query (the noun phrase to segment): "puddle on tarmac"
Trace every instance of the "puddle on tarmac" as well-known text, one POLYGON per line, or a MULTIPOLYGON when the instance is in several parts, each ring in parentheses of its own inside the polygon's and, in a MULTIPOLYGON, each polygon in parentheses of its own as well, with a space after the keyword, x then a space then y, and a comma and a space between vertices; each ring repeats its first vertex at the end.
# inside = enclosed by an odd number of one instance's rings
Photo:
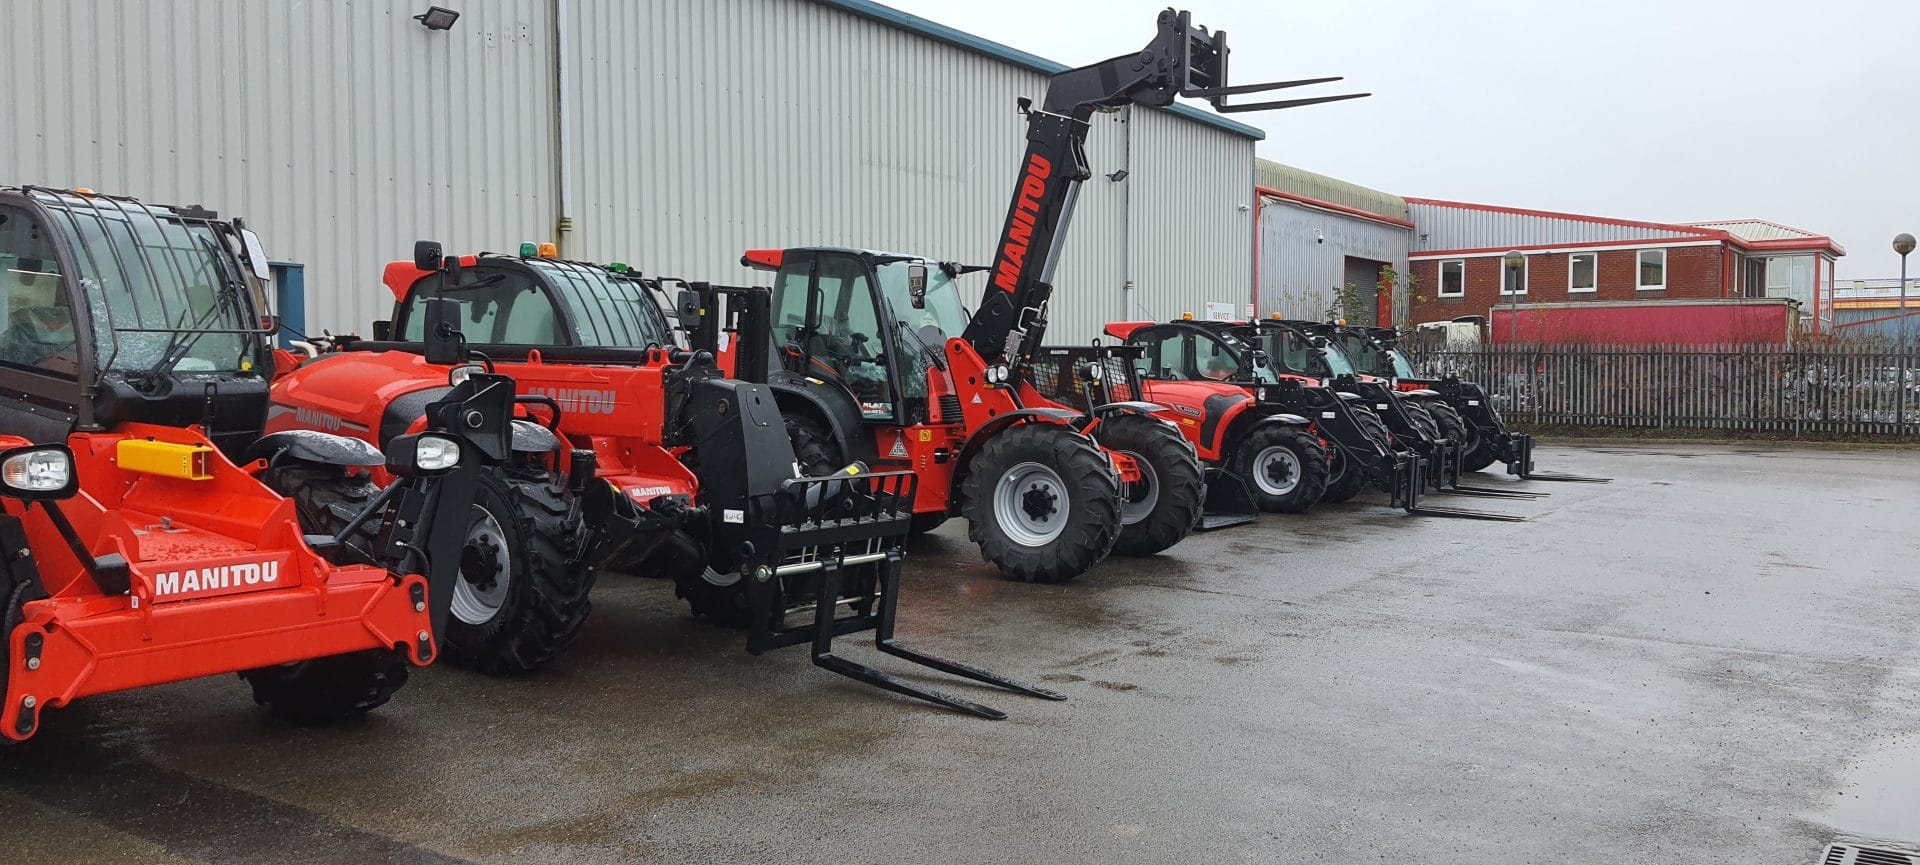
POLYGON ((1881 840, 1911 843, 1920 840, 1920 737, 1908 736, 1896 741, 1862 758, 1850 766, 1842 777, 1838 793, 1830 797, 1832 804, 1813 817, 1846 833, 1881 840))

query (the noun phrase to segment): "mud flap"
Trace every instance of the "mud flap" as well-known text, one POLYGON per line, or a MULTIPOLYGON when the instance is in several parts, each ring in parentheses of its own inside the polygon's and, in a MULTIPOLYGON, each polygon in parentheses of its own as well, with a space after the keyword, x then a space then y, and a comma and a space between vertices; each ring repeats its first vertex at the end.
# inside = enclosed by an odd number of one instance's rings
POLYGON ((1205 476, 1205 496, 1202 513, 1195 531, 1211 531, 1258 521, 1259 512, 1244 479, 1226 468, 1216 466, 1207 468, 1205 476))
POLYGON ((1043 699, 1064 700, 1066 696, 1042 687, 920 651, 897 641, 895 631, 904 547, 911 521, 916 479, 911 472, 864 474, 856 463, 835 476, 787 480, 779 494, 751 503, 756 514, 740 516, 752 539, 745 542, 741 569, 753 615, 748 634, 748 651, 754 654, 789 645, 810 644, 814 665, 885 690, 986 719, 1005 719, 1002 711, 885 673, 833 653, 834 637, 872 630, 876 650, 941 672, 1043 699))
POLYGON ((1530 480, 1585 483, 1609 483, 1613 479, 1607 478, 1573 475, 1562 473, 1538 472, 1533 471, 1533 460, 1534 438, 1529 434, 1511 432, 1509 449, 1514 458, 1508 462, 1507 473, 1523 480, 1530 480))

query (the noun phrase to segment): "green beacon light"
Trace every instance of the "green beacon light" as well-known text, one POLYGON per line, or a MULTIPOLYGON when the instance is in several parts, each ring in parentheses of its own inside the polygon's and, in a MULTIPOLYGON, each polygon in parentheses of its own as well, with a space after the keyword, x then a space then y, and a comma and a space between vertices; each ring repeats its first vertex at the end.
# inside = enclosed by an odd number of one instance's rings
POLYGON ((626 263, 620 262, 612 262, 607 265, 607 269, 613 273, 624 274, 629 273, 629 267, 626 263))
POLYGON ((527 257, 538 257, 538 245, 533 242, 522 242, 519 246, 519 255, 524 258, 527 257))

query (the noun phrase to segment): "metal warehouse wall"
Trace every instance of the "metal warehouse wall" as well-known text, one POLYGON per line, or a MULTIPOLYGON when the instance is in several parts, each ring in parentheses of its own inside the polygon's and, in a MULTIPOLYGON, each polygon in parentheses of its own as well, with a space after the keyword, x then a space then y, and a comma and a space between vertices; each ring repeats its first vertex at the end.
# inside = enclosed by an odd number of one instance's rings
MULTIPOLYGON (((1347 256, 1387 262, 1399 273, 1408 274, 1409 230, 1327 211, 1268 196, 1261 207, 1259 273, 1260 284, 1259 315, 1278 311, 1289 318, 1322 319, 1336 300, 1336 292, 1345 280, 1344 264, 1347 256), (1320 231, 1325 242, 1317 242, 1315 231, 1320 231)), ((1396 295, 1396 311, 1403 311, 1404 299, 1396 295)))
POLYGON ((1681 233, 1671 229, 1610 224, 1584 220, 1446 206, 1410 200, 1411 220, 1418 226, 1414 252, 1605 241, 1625 241, 1676 236, 1681 233))
POLYGON ((391 298, 378 285, 382 263, 410 256, 413 239, 435 236, 453 245, 505 248, 515 240, 546 235, 556 210, 551 112, 554 94, 551 14, 545 0, 464 0, 458 27, 432 33, 410 19, 425 3, 8 0, 4 5, 10 48, 0 56, 0 71, 14 86, 0 88, 0 183, 90 187, 159 203, 197 203, 250 221, 274 258, 306 262, 310 327, 359 327, 390 310, 391 298))
MULTIPOLYGON (((911 252, 973 263, 989 263, 1026 142, 1014 99, 1043 95, 1045 75, 829 7, 799 0, 581 0, 571 11, 567 29, 582 72, 568 84, 580 134, 574 137, 575 251, 591 259, 619 258, 654 273, 737 282, 764 280, 737 265, 742 250, 754 246, 843 245, 911 252)), ((1200 296, 1247 297, 1250 222, 1233 207, 1249 199, 1252 140, 1152 110, 1096 115, 1087 150, 1096 177, 1084 184, 1056 282, 1050 339, 1081 341, 1123 314, 1128 249, 1145 307, 1161 314, 1200 296), (1104 177, 1123 166, 1132 176, 1117 184, 1104 177), (1136 214, 1128 244, 1127 208, 1136 214)))
MULTIPOLYGON (((0 91, 0 182, 89 187, 166 203, 198 203, 251 220, 274 257, 308 264, 308 327, 364 328, 391 306, 378 281, 382 263, 409 255, 413 239, 435 237, 455 249, 511 250, 521 241, 559 239, 569 257, 625 261, 649 273, 741 283, 756 278, 736 263, 746 247, 826 243, 895 249, 986 263, 1014 181, 1026 129, 1013 100, 1043 95, 1043 73, 807 0, 469 0, 452 31, 430 32, 411 19, 423 2, 8 0, 5 11, 14 47, 0 63, 9 80, 36 84, 0 91), (48 58, 85 44, 87 60, 46 76, 48 58), (564 176, 573 231, 556 238, 564 176), (569 62, 561 70, 555 41, 563 37, 569 62)), ((1057 280, 1052 337, 1079 342, 1125 312, 1123 284, 1133 275, 1138 309, 1159 318, 1216 298, 1244 302, 1249 293, 1251 184, 1253 141, 1223 129, 1145 109, 1096 116, 1088 147, 1096 177, 1085 184, 1057 280), (1120 183, 1104 176, 1124 166, 1132 175, 1120 183)))

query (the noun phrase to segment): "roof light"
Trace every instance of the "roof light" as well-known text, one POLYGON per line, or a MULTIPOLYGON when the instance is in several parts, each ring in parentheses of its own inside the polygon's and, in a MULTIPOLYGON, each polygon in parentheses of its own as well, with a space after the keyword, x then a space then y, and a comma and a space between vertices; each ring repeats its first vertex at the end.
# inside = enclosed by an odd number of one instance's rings
POLYGON ((73 189, 73 192, 81 196, 94 196, 97 194, 93 189, 84 187, 73 189))
POLYGON ((1343 327, 1347 325, 1347 320, 1343 318, 1336 320, 1335 325, 1343 327))
POLYGON ((538 253, 539 257, 551 259, 558 259, 558 253, 557 244, 550 242, 543 242, 538 245, 538 253))
POLYGON ((1273 320, 1281 320, 1282 316, 1280 312, 1272 312, 1269 317, 1273 320))
POLYGON ((612 272, 620 274, 625 274, 629 272, 629 265, 622 262, 612 262, 607 265, 607 269, 612 272))
POLYGON ((522 242, 519 246, 519 255, 524 258, 538 256, 538 245, 533 242, 522 242))
POLYGON ((1189 321, 1194 320, 1194 314, 1191 312, 1183 312, 1181 316, 1182 320, 1189 321))

